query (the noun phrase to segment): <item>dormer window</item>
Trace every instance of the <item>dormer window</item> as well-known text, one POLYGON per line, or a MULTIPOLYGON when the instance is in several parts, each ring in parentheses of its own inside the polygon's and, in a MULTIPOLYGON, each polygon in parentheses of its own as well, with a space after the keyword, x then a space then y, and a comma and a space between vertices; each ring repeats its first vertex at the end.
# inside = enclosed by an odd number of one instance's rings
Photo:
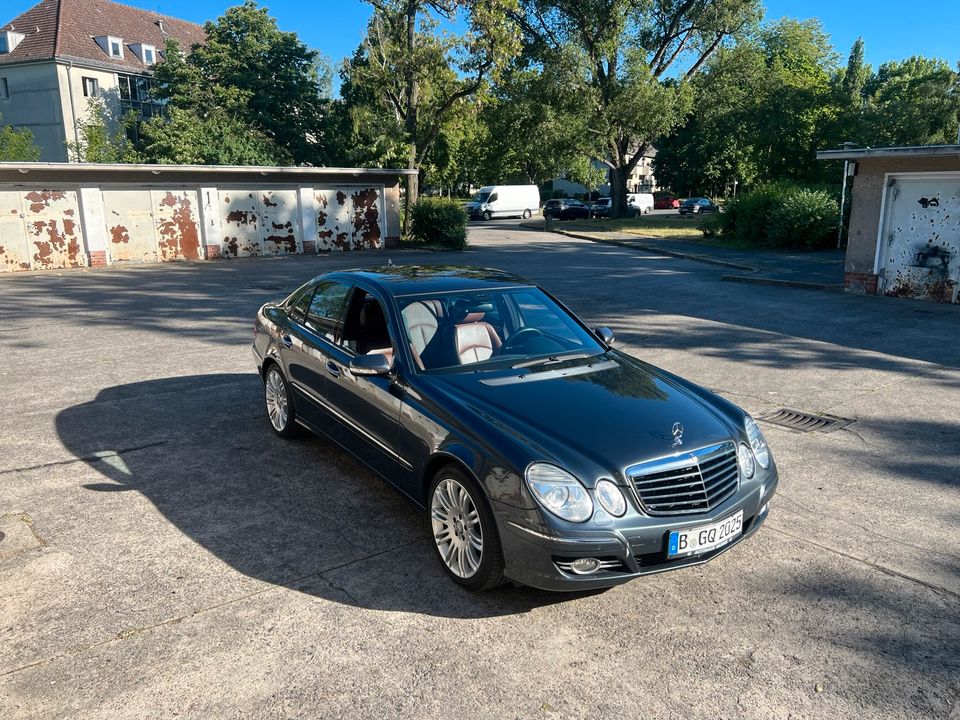
POLYGON ((133 51, 144 64, 148 66, 155 64, 157 61, 157 52, 154 45, 140 43, 130 44, 130 47, 133 51))
POLYGON ((99 36, 94 38, 97 43, 111 58, 120 59, 124 59, 123 46, 124 48, 123 39, 115 36, 99 36))
POLYGON ((6 54, 11 52, 25 39, 25 35, 11 30, 0 33, 0 54, 6 54))

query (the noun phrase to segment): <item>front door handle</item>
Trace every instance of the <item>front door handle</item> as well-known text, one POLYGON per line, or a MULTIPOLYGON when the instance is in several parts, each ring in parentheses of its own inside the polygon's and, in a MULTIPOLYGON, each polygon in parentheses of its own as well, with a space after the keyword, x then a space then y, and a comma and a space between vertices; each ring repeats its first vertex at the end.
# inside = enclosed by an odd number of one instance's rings
POLYGON ((293 343, 289 335, 284 334, 280 336, 279 340, 281 344, 284 347, 288 349, 292 348, 293 343))
POLYGON ((336 363, 332 361, 327 361, 326 368, 330 375, 337 379, 340 375, 340 368, 336 363))

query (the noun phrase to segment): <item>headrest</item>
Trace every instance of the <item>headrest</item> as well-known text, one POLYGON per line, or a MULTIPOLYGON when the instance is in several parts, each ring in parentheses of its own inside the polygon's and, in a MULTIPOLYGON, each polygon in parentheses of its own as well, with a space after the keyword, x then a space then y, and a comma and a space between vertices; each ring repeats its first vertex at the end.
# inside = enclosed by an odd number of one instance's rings
POLYGON ((360 326, 366 330, 386 329, 386 320, 382 310, 378 302, 372 301, 364 304, 361 309, 359 318, 360 326))

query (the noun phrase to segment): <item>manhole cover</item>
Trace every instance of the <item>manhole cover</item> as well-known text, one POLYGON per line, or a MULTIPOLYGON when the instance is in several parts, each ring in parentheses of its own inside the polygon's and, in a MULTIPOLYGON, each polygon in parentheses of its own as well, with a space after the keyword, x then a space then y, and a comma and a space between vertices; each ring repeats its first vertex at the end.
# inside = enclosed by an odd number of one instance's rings
POLYGON ((830 432, 844 427, 855 421, 849 419, 826 415, 820 415, 784 408, 761 415, 756 419, 799 432, 830 432))

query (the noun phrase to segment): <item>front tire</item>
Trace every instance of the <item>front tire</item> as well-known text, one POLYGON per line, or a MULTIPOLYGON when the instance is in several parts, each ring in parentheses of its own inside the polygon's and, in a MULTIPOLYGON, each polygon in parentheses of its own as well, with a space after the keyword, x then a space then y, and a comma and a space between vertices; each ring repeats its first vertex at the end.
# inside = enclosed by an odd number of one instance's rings
POLYGON ((491 212, 489 211, 485 211, 482 216, 483 220, 487 221, 491 220, 492 216, 491 212))
POLYGON ((525 209, 522 215, 522 219, 526 220, 530 218, 532 214, 531 210, 527 209, 525 209))
POLYGON ((278 365, 271 364, 264 379, 265 404, 271 427, 278 436, 289 439, 300 435, 300 427, 296 422, 296 414, 289 386, 278 365))
POLYGON ((486 499, 475 482, 456 466, 446 466, 439 471, 431 483, 429 495, 430 522, 434 548, 447 575, 456 583, 472 591, 479 591, 492 588, 502 583, 504 565, 502 548, 493 516, 486 499))

